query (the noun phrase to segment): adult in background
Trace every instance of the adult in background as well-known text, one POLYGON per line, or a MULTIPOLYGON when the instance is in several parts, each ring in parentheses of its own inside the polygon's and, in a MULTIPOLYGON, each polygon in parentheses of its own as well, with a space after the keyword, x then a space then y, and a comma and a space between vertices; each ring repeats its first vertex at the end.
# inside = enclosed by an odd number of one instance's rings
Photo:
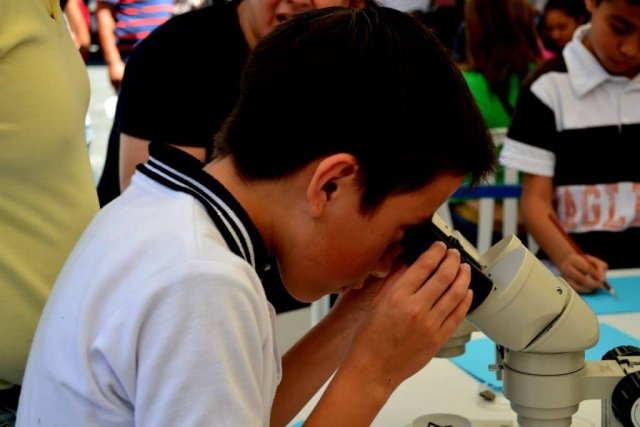
POLYGON ((85 138, 84 122, 90 96, 89 80, 84 63, 72 38, 58 0, 1 0, 0 5, 0 134, 0 237, 0 399, 0 425, 4 422, 11 425, 33 336, 44 305, 61 267, 86 226, 99 209, 85 138))

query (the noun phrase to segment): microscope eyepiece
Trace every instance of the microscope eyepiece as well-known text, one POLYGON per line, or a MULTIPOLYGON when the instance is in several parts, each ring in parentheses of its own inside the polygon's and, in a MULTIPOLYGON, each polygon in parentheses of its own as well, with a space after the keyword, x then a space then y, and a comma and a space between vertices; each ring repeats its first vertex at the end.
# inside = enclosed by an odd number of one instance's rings
POLYGON ((484 274, 482 266, 478 261, 466 251, 458 239, 442 230, 431 220, 421 224, 408 228, 402 241, 402 245, 404 249, 403 255, 406 261, 411 264, 436 241, 442 241, 446 244, 448 248, 456 248, 460 253, 461 261, 469 264, 471 268, 471 280, 470 287, 473 291, 473 299, 468 314, 474 311, 487 297, 490 293, 493 286, 492 280, 484 274))

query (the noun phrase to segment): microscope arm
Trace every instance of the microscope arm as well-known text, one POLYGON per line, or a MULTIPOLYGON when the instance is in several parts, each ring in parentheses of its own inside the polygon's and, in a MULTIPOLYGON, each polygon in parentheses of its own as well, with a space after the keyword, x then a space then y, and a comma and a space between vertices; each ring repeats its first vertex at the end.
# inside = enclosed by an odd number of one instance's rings
MULTIPOLYGON (((581 351, 595 346, 599 338, 599 324, 595 313, 573 289, 561 278, 557 277, 528 250, 516 236, 507 236, 484 253, 480 255, 473 246, 457 232, 453 230, 436 214, 430 224, 422 225, 407 233, 404 244, 411 262, 435 240, 440 240, 460 251, 462 260, 470 264, 472 268, 471 288, 474 292, 474 298, 466 320, 497 344, 513 351, 551 353, 581 351)), ((461 326, 468 330, 468 325, 461 326)))

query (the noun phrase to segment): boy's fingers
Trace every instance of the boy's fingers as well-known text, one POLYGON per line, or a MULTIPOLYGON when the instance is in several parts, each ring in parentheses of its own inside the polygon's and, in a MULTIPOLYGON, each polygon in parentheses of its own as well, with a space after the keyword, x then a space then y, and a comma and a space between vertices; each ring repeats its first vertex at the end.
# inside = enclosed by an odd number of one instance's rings
POLYGON ((439 270, 439 266, 447 254, 447 247, 443 242, 437 241, 432 244, 430 248, 422 254, 418 258, 406 271, 401 281, 395 283, 401 282, 405 284, 403 286, 409 294, 413 294, 425 284, 429 278, 433 275, 436 270, 439 270))
POLYGON ((589 255, 579 257, 575 260, 573 266, 574 272, 572 275, 576 281, 582 285, 591 289, 597 289, 602 287, 605 279, 606 268, 604 268, 605 264, 599 259, 589 255))
POLYGON ((473 291, 470 289, 468 289, 461 300, 443 321, 441 328, 445 334, 452 335, 458 327, 462 322, 466 316, 468 312, 472 302, 473 298, 473 291))
POLYGON ((566 280, 569 284, 576 292, 583 293, 588 293, 593 291, 594 290, 584 285, 579 281, 574 279, 566 279, 566 280))
POLYGON ((596 272, 592 274, 588 273, 584 275, 584 280, 581 284, 593 290, 601 288, 604 286, 603 280, 599 279, 597 276, 598 272, 596 272))
POLYGON ((587 291, 592 291, 601 288, 603 285, 603 280, 598 278, 599 274, 598 270, 590 263, 586 262, 584 265, 576 266, 574 278, 581 288, 587 291))
POLYGON ((585 257, 589 260, 588 261, 592 263, 598 268, 602 268, 607 269, 608 267, 607 263, 604 261, 592 255, 586 254, 585 253, 585 257))
POLYGON ((609 266, 605 262, 595 257, 590 255, 586 255, 587 260, 589 261, 590 266, 589 275, 590 273, 593 277, 602 282, 605 280, 606 272, 609 266))
POLYGON ((598 272, 594 267, 589 260, 582 256, 580 257, 574 258, 567 273, 567 277, 571 280, 571 286, 579 292, 589 292, 597 289, 603 286, 602 280, 597 280, 598 272))
POLYGON ((444 258, 436 270, 433 274, 418 291, 422 296, 430 308, 434 305, 454 282, 459 274, 460 268, 460 254, 458 250, 454 249, 450 249, 446 253, 444 258))
POLYGON ((432 311, 435 315, 445 319, 455 310, 468 294, 471 277, 471 270, 469 265, 465 263, 459 266, 456 276, 444 293, 436 300, 432 307, 432 311))

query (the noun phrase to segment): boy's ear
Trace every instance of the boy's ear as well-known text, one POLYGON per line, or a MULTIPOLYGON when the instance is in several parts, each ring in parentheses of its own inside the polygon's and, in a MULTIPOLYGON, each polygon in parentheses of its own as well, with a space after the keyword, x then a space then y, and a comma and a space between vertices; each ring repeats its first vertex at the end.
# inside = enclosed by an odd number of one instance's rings
POLYGON ((319 217, 324 211, 328 202, 333 200, 345 192, 348 186, 355 185, 355 179, 357 175, 358 163, 356 159, 353 155, 345 153, 339 153, 328 156, 318 163, 309 182, 307 190, 307 198, 310 205, 313 217, 319 217))

